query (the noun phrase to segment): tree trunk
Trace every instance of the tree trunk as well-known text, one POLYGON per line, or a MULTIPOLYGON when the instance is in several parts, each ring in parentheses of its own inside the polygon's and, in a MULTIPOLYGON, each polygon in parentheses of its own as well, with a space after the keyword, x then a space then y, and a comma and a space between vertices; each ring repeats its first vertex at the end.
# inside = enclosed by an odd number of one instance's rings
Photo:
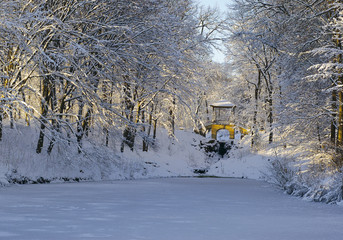
POLYGON ((252 148, 256 143, 256 139, 255 139, 258 133, 257 119, 258 111, 259 98, 261 85, 261 70, 258 70, 258 80, 256 85, 255 86, 255 92, 254 96, 255 100, 255 107, 253 117, 252 137, 251 144, 252 148))
POLYGON ((3 133, 3 110, 1 106, 0 107, 0 141, 2 141, 3 133))
MULTIPOLYGON (((57 123, 58 122, 57 119, 55 119, 56 116, 54 115, 52 121, 52 128, 53 126, 52 133, 52 137, 50 141, 49 146, 47 150, 48 155, 50 155, 54 146, 56 139, 56 135, 58 130, 57 123)), ((51 87, 50 95, 51 105, 51 109, 52 113, 54 113, 57 105, 56 87, 54 83, 53 83, 51 87)))
MULTIPOLYGON (((146 144, 145 148, 147 152, 148 150, 149 144, 148 140, 150 136, 153 125, 153 117, 154 107, 154 103, 152 103, 150 108, 148 109, 150 110, 149 113, 148 124, 148 128, 146 138, 145 140, 146 144)), ((143 146, 144 148, 144 144, 143 142, 143 146)))
POLYGON ((126 119, 130 122, 125 127, 123 134, 123 140, 121 146, 121 152, 125 151, 124 150, 125 145, 129 145, 128 146, 132 152, 134 148, 135 136, 136 135, 135 128, 132 124, 133 124, 133 120, 134 116, 133 115, 134 107, 134 103, 132 102, 132 98, 131 87, 128 83, 124 83, 124 99, 123 103, 124 107, 124 113, 126 117, 126 119))
POLYGON ((78 153, 80 154, 82 151, 82 139, 83 135, 82 120, 82 115, 84 104, 82 100, 80 100, 79 103, 78 116, 77 114, 78 119, 77 124, 77 131, 76 135, 78 147, 78 153))
MULTIPOLYGON (((338 92, 338 121, 337 140, 337 144, 341 146, 342 146, 343 142, 343 104, 342 106, 343 100, 343 93, 341 89, 338 92)), ((337 34, 335 34, 334 39, 336 46, 339 50, 342 50, 341 35, 339 30, 336 30, 337 34)), ((343 81, 342 73, 342 69, 338 69, 339 74, 340 74, 337 80, 337 84, 340 85, 342 85, 343 81)), ((337 61, 340 65, 342 62, 342 54, 338 54, 337 59, 333 61, 337 61)))
POLYGON ((10 124, 10 129, 14 129, 14 121, 13 110, 13 106, 11 103, 9 106, 9 110, 10 124))
POLYGON ((337 124, 336 120, 337 114, 337 92, 338 91, 334 90, 332 92, 332 104, 331 102, 332 110, 332 116, 331 127, 331 131, 330 138, 332 143, 335 144, 336 144, 336 136, 337 124))
POLYGON ((273 104, 272 91, 273 91, 271 86, 270 86, 268 98, 269 107, 268 108, 268 114, 269 130, 269 143, 270 145, 273 141, 273 104))
MULTIPOLYGON (((26 111, 32 111, 29 109, 25 111, 25 121, 27 126, 30 126, 30 117, 28 112, 26 111)), ((24 102, 26 102, 26 96, 24 90, 21 90, 22 97, 24 102)))
POLYGON ((204 93, 205 99, 206 114, 206 119, 208 124, 210 121, 209 107, 208 102, 206 95, 206 93, 204 93))
POLYGON ((121 148, 121 152, 125 151, 124 150, 124 146, 127 145, 130 149, 132 151, 134 150, 135 134, 136 134, 133 126, 129 125, 127 125, 123 133, 124 140, 123 140, 121 148))
POLYGON ((71 143, 71 133, 69 132, 71 132, 70 128, 71 130, 70 122, 69 124, 69 119, 66 119, 66 122, 68 126, 66 132, 67 130, 67 140, 69 147, 71 143))
MULTIPOLYGON (((108 91, 107 88, 106 83, 103 83, 102 86, 102 92, 103 96, 102 97, 102 101, 104 101, 106 103, 110 102, 109 101, 108 96, 110 93, 110 99, 112 99, 112 90, 114 89, 111 89, 111 91, 108 91)), ((105 146, 108 147, 109 141, 109 131, 107 127, 105 125, 103 129, 103 130, 105 134, 105 146)))
MULTIPOLYGON (((149 140, 151 132, 152 126, 152 113, 149 113, 148 124, 148 128, 145 141, 145 149, 142 150, 148 152, 149 144, 148 140, 149 140)), ((143 141, 143 145, 144 147, 144 143, 143 141)))
POLYGON ((153 128, 154 126, 153 133, 153 139, 155 140, 156 139, 157 131, 157 123, 158 119, 154 119, 153 122, 153 128))
POLYGON ((39 138, 37 143, 36 152, 37 154, 41 153, 44 143, 45 132, 44 131, 46 127, 47 121, 46 116, 47 118, 48 110, 48 103, 50 99, 49 93, 49 89, 50 81, 49 77, 45 77, 43 80, 42 93, 41 107, 41 111, 40 122, 41 122, 39 138))
POLYGON ((109 141, 109 132, 107 128, 106 127, 104 128, 105 134, 105 146, 108 147, 109 141))
POLYGON ((76 138, 77 136, 78 151, 79 155, 82 151, 82 140, 84 135, 88 136, 90 122, 91 116, 91 111, 92 110, 88 109, 84 118, 84 120, 82 115, 84 107, 84 104, 82 100, 80 100, 79 105, 78 116, 77 129, 76 138))
POLYGON ((176 101, 175 97, 173 97, 172 104, 169 108, 169 123, 170 127, 169 132, 169 137, 173 138, 175 135, 175 109, 176 101))
POLYGON ((317 125, 317 135, 319 144, 321 147, 322 143, 320 131, 320 126, 318 122, 317 125))
POLYGON ((82 123, 82 128, 83 134, 85 134, 87 138, 89 135, 89 134, 91 122, 92 113, 90 108, 89 107, 86 113, 85 118, 82 123))
POLYGON ((339 96, 339 100, 338 123, 338 137, 337 141, 339 145, 342 145, 343 141, 343 104, 342 106, 343 100, 343 92, 341 91, 339 91, 338 96, 339 96))
POLYGON ((143 109, 142 114, 142 124, 143 140, 143 151, 147 152, 148 150, 148 136, 150 136, 145 133, 146 130, 145 127, 144 123, 145 125, 145 112, 143 109))

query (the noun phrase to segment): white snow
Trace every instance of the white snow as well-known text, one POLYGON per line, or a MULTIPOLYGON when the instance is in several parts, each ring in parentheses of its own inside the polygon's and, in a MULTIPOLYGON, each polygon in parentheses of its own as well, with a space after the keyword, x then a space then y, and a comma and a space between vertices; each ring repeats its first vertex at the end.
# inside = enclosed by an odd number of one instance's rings
POLYGON ((215 107, 231 108, 236 106, 232 103, 226 100, 221 100, 217 102, 211 104, 210 106, 215 107))
POLYGON ((263 154, 256 152, 251 151, 250 147, 250 143, 251 139, 246 135, 238 144, 237 146, 230 150, 229 154, 224 156, 224 158, 219 158, 219 161, 211 165, 207 174, 213 176, 227 177, 244 178, 259 180, 268 180, 270 162, 272 158, 269 154, 263 154))
POLYGON ((0 239, 16 240, 63 239, 107 239, 130 240, 138 239, 159 240, 197 240, 201 239, 266 240, 287 240, 291 239, 314 240, 321 240, 325 239, 336 240, 342 239, 343 229, 341 225, 343 221, 343 208, 336 205, 329 205, 307 202, 284 194, 273 186, 261 181, 241 179, 219 178, 164 178, 166 179, 117 181, 111 182, 34 185, 25 185, 0 188, 0 239))
MULTIPOLYGON (((24 177, 34 180, 40 177, 57 181, 62 178, 77 178, 88 179, 98 181, 105 180, 136 179, 140 178, 163 177, 195 176, 194 169, 207 169, 209 175, 255 179, 262 179, 267 171, 268 159, 270 157, 252 153, 249 147, 249 139, 244 138, 238 149, 232 149, 229 156, 209 158, 200 150, 199 145, 200 141, 208 141, 203 137, 186 130, 178 130, 175 132, 176 140, 170 140, 165 132, 159 131, 157 141, 154 147, 150 147, 149 152, 143 152, 140 148, 132 152, 126 148, 124 154, 117 151, 112 151, 113 148, 98 148, 90 147, 87 155, 64 151, 62 147, 57 146, 54 152, 49 157, 45 152, 39 155, 35 153, 35 147, 26 139, 34 139, 34 133, 24 126, 17 126, 21 132, 11 131, 5 137, 4 142, 0 147, 0 185, 8 185, 7 176, 24 177), (23 134, 31 137, 29 138, 23 138, 23 134), (18 149, 17 145, 24 146, 18 149)), ((141 142, 137 140, 137 145, 141 142)))
MULTIPOLYGON (((246 137, 239 143, 238 148, 234 147, 229 154, 223 157, 219 156, 211 158, 207 157, 199 148, 200 141, 207 141, 205 137, 186 131, 177 130, 176 133, 176 140, 171 143, 169 139, 161 137, 159 139, 157 151, 151 150, 148 152, 134 152, 126 151, 123 155, 127 158, 139 162, 146 162, 151 163, 146 166, 147 170, 147 177, 167 177, 194 176, 198 175, 193 173, 194 169, 204 169, 208 170, 207 175, 225 177, 232 177, 254 179, 264 179, 268 172, 268 168, 270 156, 251 152, 250 147, 250 139, 246 137)), ((137 173, 134 178, 141 178, 137 173)))

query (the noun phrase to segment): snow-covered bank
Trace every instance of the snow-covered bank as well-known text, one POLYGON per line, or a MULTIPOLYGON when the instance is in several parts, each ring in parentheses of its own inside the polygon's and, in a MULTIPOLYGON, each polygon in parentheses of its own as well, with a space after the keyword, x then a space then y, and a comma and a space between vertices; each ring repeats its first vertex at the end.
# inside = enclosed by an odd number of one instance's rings
POLYGON ((32 128, 17 124, 16 129, 10 129, 6 126, 3 141, 0 142, 0 184, 5 185, 11 183, 33 183, 90 180, 94 181, 107 180, 130 179, 157 177, 194 176, 193 168, 207 168, 209 163, 204 153, 195 146, 199 143, 201 136, 189 132, 181 131, 177 131, 175 140, 171 141, 165 132, 159 131, 158 137, 155 146, 151 146, 148 152, 143 152, 139 146, 139 142, 137 142, 138 147, 132 152, 126 148, 124 153, 119 152, 121 139, 115 139, 114 143, 107 147, 101 145, 99 139, 93 138, 85 139, 84 144, 84 152, 80 154, 77 151, 77 146, 60 143, 55 146, 50 156, 45 152, 45 148, 41 154, 36 154, 35 149, 38 133, 32 128))
POLYGON ((231 151, 217 162, 211 166, 208 172, 209 175, 224 177, 243 178, 260 180, 268 178, 269 172, 268 168, 273 157, 267 154, 263 154, 256 152, 251 151, 249 137, 244 137, 238 146, 233 148, 231 151))
MULTIPOLYGON (((35 153, 35 144, 38 132, 32 130, 32 128, 17 124, 16 129, 5 128, 4 138, 0 145, 0 184, 5 185, 11 183, 36 183, 91 180, 93 181, 163 177, 197 176, 194 170, 198 169, 207 171, 207 175, 212 175, 226 177, 233 177, 257 179, 261 179, 265 171, 268 158, 251 153, 247 146, 233 150, 223 158, 217 156, 210 158, 199 148, 199 144, 203 137, 188 131, 180 130, 176 131, 176 138, 172 141, 165 132, 159 131, 155 145, 150 147, 148 152, 143 152, 137 142, 137 147, 133 152, 126 148, 124 154, 117 150, 120 148, 120 138, 112 146, 107 147, 84 140, 84 153, 78 154, 76 146, 59 143, 55 147, 50 156, 44 151, 40 154, 35 153)), ((93 141, 100 141, 93 137, 93 141)))
MULTIPOLYGON (((341 165, 335 162, 334 154, 330 148, 320 145, 315 141, 310 142, 302 141, 298 139, 287 143, 280 138, 274 140, 273 144, 268 144, 268 138, 267 134, 261 134, 261 139, 260 143, 266 143, 253 150, 249 147, 250 141, 249 137, 244 139, 241 145, 243 149, 238 151, 238 153, 246 149, 241 166, 245 166, 244 162, 252 158, 257 170, 262 168, 261 176, 267 181, 278 185, 283 189, 285 193, 302 198, 308 201, 312 201, 342 205, 343 195, 343 177, 341 165), (260 161, 261 165, 258 164, 260 161)), ((237 150, 234 155, 237 160, 237 150)))
POLYGON ((216 178, 170 178, 166 179, 118 181, 113 182, 66 184, 34 185, 15 186, 8 188, 1 188, 0 209, 1 214, 0 225, 0 238, 9 240, 82 239, 111 239, 130 240, 137 239, 160 240, 194 240, 205 239, 220 240, 224 239, 247 240, 287 240, 291 239, 314 240, 340 240, 343 233, 341 225, 343 221, 343 209, 337 206, 311 203, 287 196, 267 183, 260 181, 242 179, 216 178))

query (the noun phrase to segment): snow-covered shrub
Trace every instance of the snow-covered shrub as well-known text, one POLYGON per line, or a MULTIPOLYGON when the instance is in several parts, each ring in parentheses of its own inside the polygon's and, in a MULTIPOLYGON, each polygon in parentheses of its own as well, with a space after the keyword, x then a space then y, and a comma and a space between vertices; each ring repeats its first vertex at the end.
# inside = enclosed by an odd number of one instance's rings
POLYGON ((288 183, 292 182, 297 175, 297 173, 294 169, 293 165, 290 163, 294 161, 284 157, 275 157, 275 159, 271 160, 268 168, 270 176, 269 176, 271 181, 276 184, 285 189, 288 184, 288 183))
POLYGON ((7 168, 7 167, 0 163, 0 186, 4 186, 8 184, 8 182, 6 178, 7 168))
POLYGON ((342 201, 343 187, 343 177, 342 173, 337 172, 330 175, 328 175, 322 178, 320 182, 315 182, 309 186, 309 188, 307 192, 304 196, 305 199, 317 202, 332 203, 337 203, 342 201))
POLYGON ((318 153, 311 156, 311 160, 304 161, 300 164, 299 159, 283 157, 276 157, 269 163, 269 179, 284 189, 286 193, 294 196, 301 197, 307 200, 311 201, 329 203, 337 203, 342 202, 343 196, 343 177, 342 168, 341 170, 324 154, 318 153))

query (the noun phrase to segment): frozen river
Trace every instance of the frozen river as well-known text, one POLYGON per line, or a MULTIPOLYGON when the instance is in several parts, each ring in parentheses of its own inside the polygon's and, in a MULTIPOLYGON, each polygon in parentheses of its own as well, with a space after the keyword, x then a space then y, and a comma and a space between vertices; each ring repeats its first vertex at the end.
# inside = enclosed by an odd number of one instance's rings
POLYGON ((267 183, 252 180, 208 178, 174 178, 164 179, 86 183, 35 185, 15 186, 0 188, 0 239, 16 240, 31 239, 74 239, 153 240, 244 240, 272 240, 295 239, 308 240, 343 239, 343 207, 338 206, 307 202, 286 195, 267 183))

